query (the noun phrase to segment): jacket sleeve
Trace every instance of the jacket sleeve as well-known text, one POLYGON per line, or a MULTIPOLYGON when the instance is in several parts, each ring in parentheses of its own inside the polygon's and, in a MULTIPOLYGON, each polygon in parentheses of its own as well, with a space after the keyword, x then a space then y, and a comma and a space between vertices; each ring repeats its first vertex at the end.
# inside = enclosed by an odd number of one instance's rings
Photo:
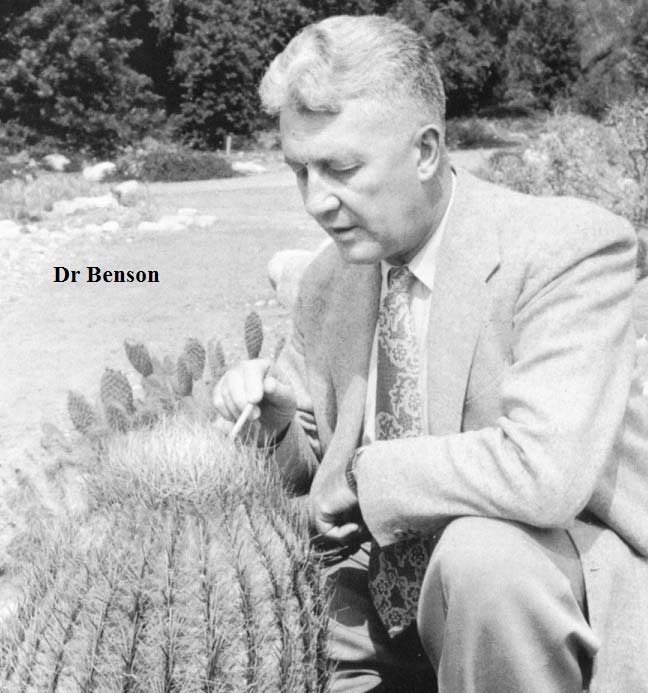
POLYGON ((307 376, 303 345, 303 338, 300 326, 299 300, 294 312, 292 335, 281 352, 276 365, 277 378, 293 387, 298 407, 296 415, 281 441, 273 451, 274 459, 280 470, 285 485, 298 494, 307 492, 322 455, 313 409, 312 400, 308 387, 307 376))
POLYGON ((474 515, 517 521, 540 527, 567 527, 586 506, 611 459, 614 442, 620 432, 631 385, 635 343, 631 317, 636 245, 635 233, 629 225, 602 212, 610 223, 585 231, 576 250, 566 242, 541 239, 528 254, 513 316, 511 347, 512 362, 500 383, 500 410, 488 427, 454 434, 375 442, 360 455, 356 467, 360 504, 368 528, 381 546, 409 536, 430 534, 454 517, 474 515))

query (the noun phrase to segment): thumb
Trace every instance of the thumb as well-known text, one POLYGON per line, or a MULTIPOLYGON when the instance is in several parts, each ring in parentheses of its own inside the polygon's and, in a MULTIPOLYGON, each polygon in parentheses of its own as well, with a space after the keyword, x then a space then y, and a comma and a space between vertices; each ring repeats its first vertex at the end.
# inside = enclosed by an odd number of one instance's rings
POLYGON ((267 374, 264 380, 264 394, 267 401, 279 409, 294 409, 296 405, 295 395, 291 387, 278 380, 275 375, 267 374))

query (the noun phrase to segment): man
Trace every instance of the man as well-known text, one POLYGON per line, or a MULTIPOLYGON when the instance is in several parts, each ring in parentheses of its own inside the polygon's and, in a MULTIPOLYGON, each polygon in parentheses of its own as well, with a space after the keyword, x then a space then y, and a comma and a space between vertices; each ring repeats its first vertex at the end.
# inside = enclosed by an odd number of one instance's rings
POLYGON ((395 21, 373 17, 332 17, 299 33, 270 67, 260 88, 264 106, 279 117, 284 157, 295 173, 306 208, 334 241, 306 270, 294 314, 294 332, 275 369, 266 359, 245 362, 225 375, 215 392, 215 405, 224 419, 232 423, 251 402, 257 430, 295 491, 306 492, 314 533, 357 552, 332 572, 331 655, 337 664, 333 691, 431 690, 434 668, 440 692, 551 691, 648 691, 648 410, 633 379, 634 343, 631 315, 636 248, 634 231, 625 221, 591 204, 568 198, 532 198, 490 185, 450 166, 444 143, 444 97, 438 73, 425 40, 395 21))

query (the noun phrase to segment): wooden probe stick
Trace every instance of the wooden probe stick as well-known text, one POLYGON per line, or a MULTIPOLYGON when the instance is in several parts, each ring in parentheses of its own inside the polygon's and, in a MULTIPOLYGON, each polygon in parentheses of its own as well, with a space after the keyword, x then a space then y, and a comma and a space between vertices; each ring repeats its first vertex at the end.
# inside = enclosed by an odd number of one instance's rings
POLYGON ((233 442, 238 435, 241 429, 247 420, 250 416, 253 410, 255 405, 249 402, 244 408, 241 413, 229 434, 228 439, 233 442))

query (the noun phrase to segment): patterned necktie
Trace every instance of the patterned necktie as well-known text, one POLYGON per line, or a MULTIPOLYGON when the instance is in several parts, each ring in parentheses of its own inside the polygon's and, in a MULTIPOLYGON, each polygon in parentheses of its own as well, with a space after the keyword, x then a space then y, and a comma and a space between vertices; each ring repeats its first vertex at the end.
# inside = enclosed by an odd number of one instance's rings
MULTIPOLYGON (((390 269, 388 276, 388 287, 381 304, 378 318, 376 420, 376 440, 383 440, 418 436, 422 434, 422 405, 419 384, 419 353, 409 299, 411 288, 416 279, 407 267, 395 267, 390 269)), ((423 538, 399 542, 381 549, 373 542, 369 565, 369 587, 377 611, 391 638, 403 631, 415 620, 420 588, 430 555, 428 544, 423 538)))

